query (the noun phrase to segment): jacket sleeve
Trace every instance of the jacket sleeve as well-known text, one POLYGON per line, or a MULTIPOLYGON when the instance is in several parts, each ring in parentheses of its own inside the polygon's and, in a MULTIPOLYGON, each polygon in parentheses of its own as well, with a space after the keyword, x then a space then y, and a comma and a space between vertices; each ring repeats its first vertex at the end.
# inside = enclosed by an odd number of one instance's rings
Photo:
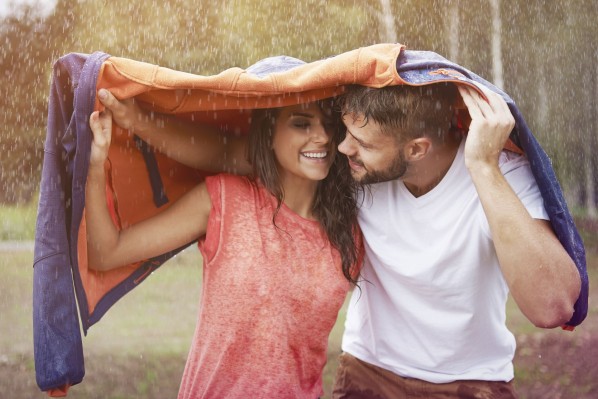
POLYGON ((34 351, 36 377, 37 383, 41 390, 46 391, 51 395, 65 393, 68 387, 82 381, 84 374, 84 364, 80 329, 72 278, 68 231, 70 227, 71 193, 72 161, 74 150, 74 140, 71 122, 73 110, 73 89, 69 69, 84 61, 82 57, 67 56, 57 61, 54 66, 49 101, 47 133, 44 148, 44 155, 35 238, 34 260, 33 305, 34 351))

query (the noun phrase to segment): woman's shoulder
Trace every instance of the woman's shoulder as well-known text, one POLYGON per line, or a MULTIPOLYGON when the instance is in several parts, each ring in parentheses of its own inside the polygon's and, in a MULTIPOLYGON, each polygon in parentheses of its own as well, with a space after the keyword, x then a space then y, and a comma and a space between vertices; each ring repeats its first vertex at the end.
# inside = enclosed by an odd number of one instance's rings
POLYGON ((248 176, 241 176, 225 173, 218 174, 206 177, 205 181, 209 192, 219 191, 225 197, 233 195, 235 197, 242 195, 250 195, 254 194, 262 189, 260 185, 255 180, 248 176))
POLYGON ((250 177, 246 176, 242 176, 226 173, 220 173, 218 174, 210 175, 205 178, 206 184, 217 182, 219 184, 238 186, 251 186, 256 184, 250 177))

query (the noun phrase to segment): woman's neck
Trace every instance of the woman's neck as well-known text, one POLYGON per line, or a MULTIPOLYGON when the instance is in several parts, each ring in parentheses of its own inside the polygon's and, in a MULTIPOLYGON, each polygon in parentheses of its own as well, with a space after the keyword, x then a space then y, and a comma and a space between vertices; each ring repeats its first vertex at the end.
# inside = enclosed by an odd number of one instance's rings
POLYGON ((283 201, 288 208, 303 218, 315 220, 313 213, 313 206, 319 181, 315 181, 290 177, 283 179, 282 185, 284 194, 283 201))

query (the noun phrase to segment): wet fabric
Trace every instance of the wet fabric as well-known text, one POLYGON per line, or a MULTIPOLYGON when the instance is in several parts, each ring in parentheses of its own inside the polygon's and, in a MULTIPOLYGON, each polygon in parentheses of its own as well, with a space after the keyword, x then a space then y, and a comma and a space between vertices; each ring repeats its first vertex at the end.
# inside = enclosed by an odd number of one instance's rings
MULTIPOLYGON (((421 196, 414 196, 400 179, 371 185, 360 206, 358 220, 363 234, 366 252, 361 278, 368 283, 355 290, 348 306, 341 350, 362 360, 400 375, 436 383, 446 383, 458 380, 479 380, 508 381, 514 379, 513 362, 516 346, 515 338, 505 323, 509 289, 498 260, 488 220, 464 159, 465 137, 461 143, 450 167, 436 186, 421 196)), ((532 218, 548 220, 541 196, 525 156, 505 150, 499 157, 498 166, 506 181, 532 218)))
MULTIPOLYGON (((243 134, 247 132, 251 108, 282 106, 312 101, 342 93, 344 84, 360 84, 373 87, 403 84, 418 85, 447 81, 469 85, 477 81, 504 96, 517 122, 511 141, 526 152, 556 234, 575 262, 582 278, 582 290, 568 327, 580 324, 587 315, 588 282, 584 248, 548 158, 529 130, 519 110, 506 94, 471 72, 433 53, 407 50, 401 44, 379 44, 347 52, 324 60, 303 64, 292 58, 273 57, 274 70, 266 66, 248 71, 234 67, 215 76, 203 76, 104 54, 69 54, 56 61, 53 72, 35 241, 33 302, 34 350, 37 383, 43 391, 80 383, 85 373, 79 321, 85 332, 105 314, 116 301, 136 287, 176 251, 105 273, 94 272, 87 269, 84 206, 85 185, 92 134, 88 124, 89 114, 101 107, 96 98, 97 88, 108 88, 120 99, 134 98, 149 109, 193 121, 212 124, 227 134, 243 134)), ((124 138, 113 140, 107 165, 107 200, 115 225, 119 227, 147 218, 166 208, 186 191, 204 178, 206 174, 189 169, 158 153, 147 152, 128 132, 118 132, 116 127, 114 134, 124 138)))
POLYGON ((322 395, 322 373, 327 360, 328 337, 349 289, 349 284, 342 272, 340 254, 331 244, 319 222, 300 217, 283 203, 277 214, 277 200, 263 186, 245 177, 219 175, 205 178, 212 205, 205 238, 198 243, 204 259, 201 301, 196 329, 181 384, 179 399, 271 398, 312 399, 322 395), (276 226, 271 220, 276 212, 276 226))

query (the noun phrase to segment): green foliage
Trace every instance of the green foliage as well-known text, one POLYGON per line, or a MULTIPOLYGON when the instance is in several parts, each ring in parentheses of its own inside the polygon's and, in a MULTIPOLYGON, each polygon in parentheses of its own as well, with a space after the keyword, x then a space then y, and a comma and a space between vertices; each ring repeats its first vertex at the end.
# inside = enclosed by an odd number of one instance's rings
POLYGON ((34 239, 37 211, 37 201, 31 201, 30 203, 17 205, 0 205, 0 241, 30 241, 34 239))

